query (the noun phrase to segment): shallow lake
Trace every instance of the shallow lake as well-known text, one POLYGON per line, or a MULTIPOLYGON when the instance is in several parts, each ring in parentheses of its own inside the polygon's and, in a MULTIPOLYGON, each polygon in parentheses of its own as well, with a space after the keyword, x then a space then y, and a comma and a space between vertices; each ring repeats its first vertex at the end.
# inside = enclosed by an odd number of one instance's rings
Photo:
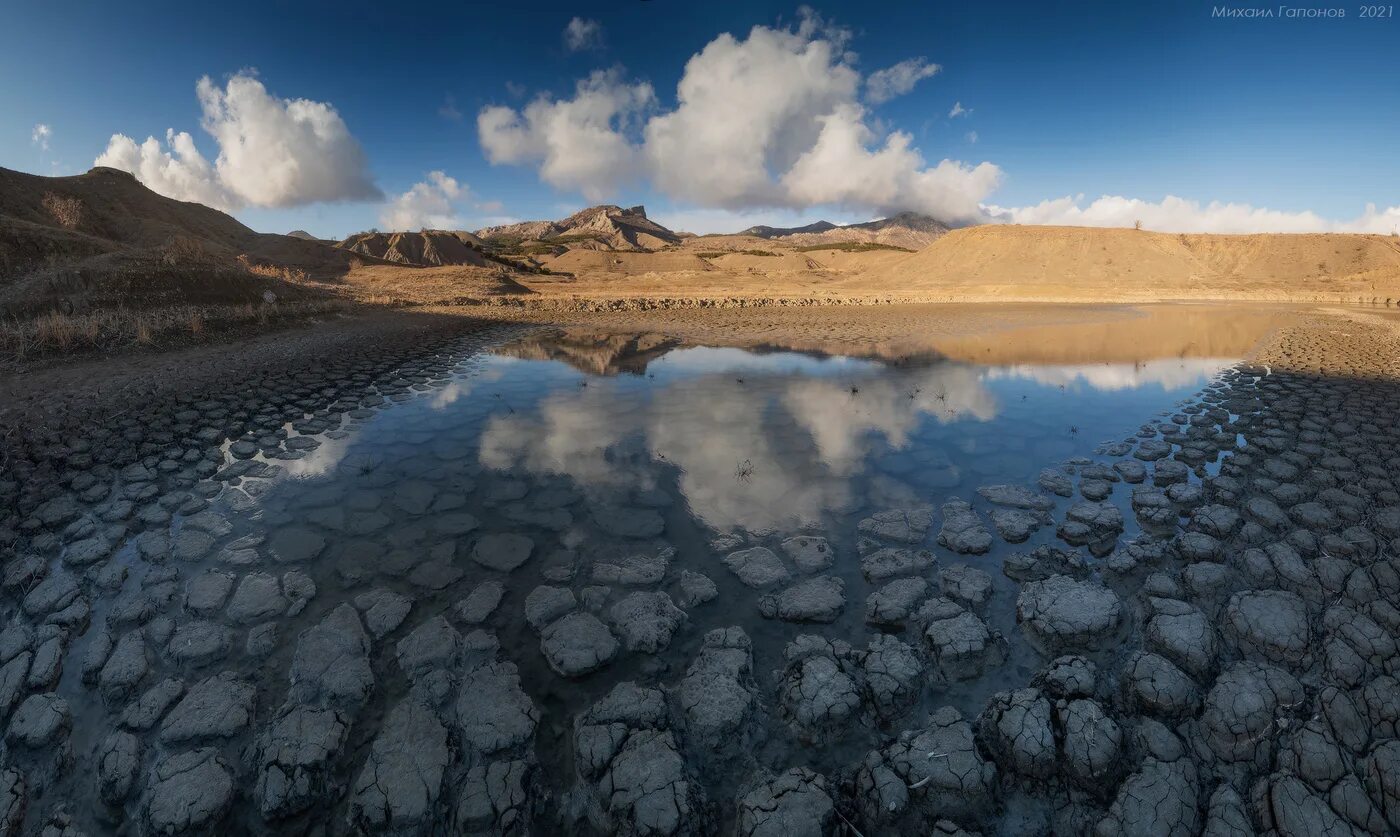
MULTIPOLYGON (((411 707, 436 706, 447 727, 449 788, 491 788, 487 765, 540 765, 523 791, 539 816, 582 823, 590 803, 578 780, 582 731, 624 681, 664 689, 684 717, 687 765, 725 823, 749 772, 713 755, 737 742, 761 765, 845 776, 864 754, 947 705, 973 719, 995 693, 1027 683, 1047 662, 1016 623, 1021 583, 1062 571, 1094 579, 1102 560, 1141 533, 1134 489, 1152 487, 1171 531, 1236 441, 1219 401, 1243 350, 1267 321, 1236 339, 1212 343, 1145 317, 1141 333, 1173 336, 1133 348, 1131 320, 1091 334, 1076 352, 1056 343, 1074 326, 967 337, 943 347, 836 354, 763 345, 719 346, 645 333, 536 329, 440 356, 431 365, 325 405, 306 398, 304 417, 223 442, 219 472, 196 487, 206 498, 114 546, 118 594, 93 597, 92 623, 109 625, 117 646, 99 672, 67 666, 58 690, 73 706, 72 746, 94 760, 110 748, 108 713, 126 730, 147 702, 163 753, 214 743, 233 774, 248 778, 250 803, 230 815, 242 826, 322 820, 312 788, 336 787, 333 822, 373 823, 374 787, 362 785, 371 765, 398 770, 404 749, 433 753, 436 719, 414 726, 411 707), (728 742, 705 740, 703 710, 726 688, 744 695, 743 725, 728 742), (121 644, 138 626, 161 651, 126 683, 121 644), (347 726, 325 741, 307 742, 309 718, 331 706, 347 726), (297 752, 304 783, 268 784, 297 752), (187 706, 198 691, 201 701, 247 701, 242 723, 224 704, 187 706), (174 620, 160 621, 158 600, 181 603, 174 620), (878 668, 902 661, 918 668, 901 676, 878 668), (184 679, 161 696, 161 675, 184 679)), ((492 822, 467 789, 454 817, 492 822)), ((90 539, 70 539, 55 563, 69 563, 90 539)), ((1112 638, 1094 637, 1102 654, 1117 655, 1112 638)), ((71 653, 91 657, 91 630, 71 653)))

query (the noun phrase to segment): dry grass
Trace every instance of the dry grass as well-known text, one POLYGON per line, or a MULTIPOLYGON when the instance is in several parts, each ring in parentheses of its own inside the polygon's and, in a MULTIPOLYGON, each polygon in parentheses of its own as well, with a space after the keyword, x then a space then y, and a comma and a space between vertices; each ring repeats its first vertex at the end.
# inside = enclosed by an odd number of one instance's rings
POLYGON ((204 341, 213 338, 217 333, 306 319, 347 310, 351 305, 341 299, 291 303, 195 306, 189 305, 146 310, 112 309, 82 314, 46 313, 27 320, 14 319, 0 323, 0 358, 20 362, 53 355, 98 351, 108 352, 131 348, 204 341))
POLYGON ((276 279, 291 282, 304 282, 307 278, 306 272, 300 269, 269 263, 256 263, 246 254, 240 254, 238 258, 239 263, 249 273, 266 278, 276 279))
POLYGON ((66 229, 76 230, 81 224, 83 204, 79 198, 61 196, 53 192, 47 192, 42 199, 42 205, 57 224, 66 229))

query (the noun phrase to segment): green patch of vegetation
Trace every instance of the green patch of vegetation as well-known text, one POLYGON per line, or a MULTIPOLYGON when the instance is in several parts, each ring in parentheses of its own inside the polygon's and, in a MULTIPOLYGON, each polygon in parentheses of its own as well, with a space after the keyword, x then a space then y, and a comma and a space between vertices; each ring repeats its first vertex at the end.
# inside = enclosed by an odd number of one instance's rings
POLYGON ((871 242, 835 242, 828 244, 824 244, 800 246, 795 249, 799 252, 808 252, 822 250, 837 250, 847 252, 862 252, 886 250, 902 252, 915 252, 911 249, 893 245, 871 242))

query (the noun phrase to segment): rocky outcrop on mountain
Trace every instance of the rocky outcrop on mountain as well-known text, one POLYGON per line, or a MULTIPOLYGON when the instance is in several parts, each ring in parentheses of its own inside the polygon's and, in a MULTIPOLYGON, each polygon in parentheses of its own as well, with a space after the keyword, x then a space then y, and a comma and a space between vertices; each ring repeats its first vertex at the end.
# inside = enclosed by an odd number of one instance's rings
POLYGON ((556 243, 579 249, 628 250, 655 250, 681 241, 682 236, 647 218, 644 206, 624 208, 613 205, 600 205, 587 208, 559 221, 531 221, 485 228, 477 231, 477 236, 489 242, 515 244, 526 242, 556 243))
POLYGON ((886 218, 863 223, 840 226, 824 221, 793 228, 778 228, 766 226, 756 226, 739 233, 777 241, 793 246, 802 247, 832 244, 863 244, 880 245, 915 250, 921 249, 949 232, 949 227, 936 219, 915 213, 905 212, 886 218))

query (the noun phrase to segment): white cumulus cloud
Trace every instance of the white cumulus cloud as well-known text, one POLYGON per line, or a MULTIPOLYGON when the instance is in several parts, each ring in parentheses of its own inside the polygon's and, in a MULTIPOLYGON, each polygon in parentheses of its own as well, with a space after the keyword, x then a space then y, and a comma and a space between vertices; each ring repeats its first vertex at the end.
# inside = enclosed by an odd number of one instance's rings
POLYGON ((563 40, 568 49, 575 52, 584 50, 601 48, 603 40, 602 25, 598 21, 575 17, 570 20, 563 33, 563 40))
POLYGON ((959 117, 960 116, 965 116, 971 111, 962 106, 960 101, 957 101, 950 110, 948 115, 950 119, 959 117))
POLYGON ((781 180, 789 195, 799 203, 872 206, 885 214, 911 208, 946 220, 970 220, 982 217, 981 202, 998 187, 1001 177, 1000 169, 986 162, 974 167, 946 160, 931 168, 911 144, 912 138, 903 132, 890 133, 882 147, 871 151, 868 147, 873 138, 859 106, 846 104, 822 120, 822 130, 815 144, 795 162, 781 180))
POLYGON ((924 57, 904 60, 888 68, 871 73, 866 80, 866 99, 872 103, 879 104, 910 92, 920 80, 931 77, 941 71, 941 65, 928 63, 924 57))
POLYGON ((31 143, 37 146, 43 151, 49 150, 49 141, 52 135, 52 130, 50 126, 44 123, 38 123, 34 125, 31 134, 31 143))
POLYGON ((489 161, 499 164, 538 163, 542 180, 556 187, 581 192, 591 200, 601 200, 637 173, 641 157, 625 134, 639 113, 654 102, 654 93, 649 83, 626 84, 617 70, 600 70, 577 83, 573 99, 554 100, 541 95, 520 111, 502 105, 483 108, 477 119, 479 139, 489 161))
POLYGON ((408 190, 394 198, 380 213, 381 224, 387 231, 406 231, 422 229, 454 229, 460 226, 456 206, 457 202, 465 198, 468 191, 466 187, 441 171, 431 171, 425 179, 415 184, 408 190))
POLYGON ((369 174, 364 153, 333 105, 306 99, 283 99, 269 93, 261 81, 247 71, 233 75, 222 88, 206 76, 197 81, 196 91, 203 115, 201 124, 220 149, 212 166, 196 147, 189 133, 167 130, 165 147, 153 137, 138 145, 126 135, 114 134, 95 163, 129 170, 152 189, 173 198, 197 201, 227 209, 245 206, 286 207, 324 201, 378 199, 381 195, 369 174))
POLYGON ((939 214, 951 221, 984 220, 979 207, 999 181, 1001 172, 992 164, 969 165, 949 160, 930 165, 905 133, 876 130, 860 98, 874 103, 904 92, 940 69, 923 59, 911 59, 863 78, 846 46, 851 35, 804 10, 796 27, 755 26, 744 38, 722 33, 689 59, 677 88, 675 108, 660 110, 650 84, 625 82, 620 69, 596 72, 578 83, 572 99, 538 98, 522 109, 491 105, 478 114, 478 135, 491 163, 538 165, 541 179, 557 188, 581 192, 590 199, 603 199, 641 171, 658 191, 679 202, 698 207, 735 210, 798 209, 821 203, 849 211, 917 211, 939 214))
POLYGON ((133 138, 120 134, 111 136, 107 148, 94 161, 94 166, 105 166, 129 172, 149 188, 158 193, 178 200, 191 201, 224 210, 235 209, 244 203, 221 183, 213 166, 198 150, 190 134, 167 129, 164 145, 153 136, 138 144, 133 138))

